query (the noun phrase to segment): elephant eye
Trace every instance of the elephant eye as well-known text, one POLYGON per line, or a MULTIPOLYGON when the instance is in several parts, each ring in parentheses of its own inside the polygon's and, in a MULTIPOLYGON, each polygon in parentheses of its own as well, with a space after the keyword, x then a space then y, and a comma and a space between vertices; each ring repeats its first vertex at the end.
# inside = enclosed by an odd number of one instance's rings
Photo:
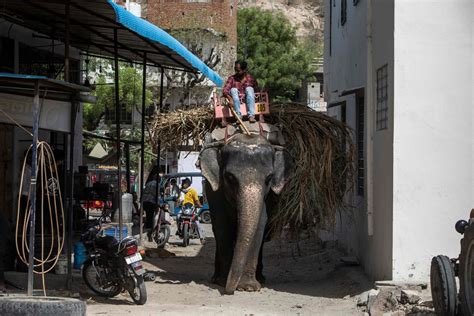
POLYGON ((265 180, 265 184, 268 185, 272 179, 273 177, 273 175, 271 174, 267 176, 265 180))
POLYGON ((233 183, 234 183, 234 184, 238 182, 237 178, 231 173, 226 173, 225 176, 228 181, 228 182, 233 183))

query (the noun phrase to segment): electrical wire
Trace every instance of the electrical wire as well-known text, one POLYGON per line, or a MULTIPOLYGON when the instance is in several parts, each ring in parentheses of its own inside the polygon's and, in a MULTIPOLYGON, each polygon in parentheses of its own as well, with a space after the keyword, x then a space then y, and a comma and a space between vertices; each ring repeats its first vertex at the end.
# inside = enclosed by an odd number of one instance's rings
MULTIPOLYGON (((33 270, 35 274, 41 275, 43 291, 44 296, 46 296, 46 288, 45 275, 53 269, 58 261, 64 248, 65 232, 65 217, 56 161, 52 149, 48 143, 44 141, 39 141, 37 145, 37 169, 36 178, 40 180, 38 189, 40 205, 36 208, 36 212, 41 222, 41 253, 40 258, 34 257, 34 265, 33 270), (45 225, 45 205, 49 211, 49 230, 51 234, 51 241, 49 250, 45 249, 45 225), (46 265, 52 265, 47 268, 46 265)), ((18 202, 16 226, 16 236, 18 236, 21 227, 21 243, 16 237, 16 247, 18 255, 21 261, 28 266, 29 247, 28 242, 28 226, 31 213, 30 203, 31 183, 29 184, 28 194, 25 209, 21 209, 21 202, 22 190, 26 176, 25 171, 27 160, 32 148, 31 144, 24 158, 20 183, 20 188, 18 196, 18 202)))

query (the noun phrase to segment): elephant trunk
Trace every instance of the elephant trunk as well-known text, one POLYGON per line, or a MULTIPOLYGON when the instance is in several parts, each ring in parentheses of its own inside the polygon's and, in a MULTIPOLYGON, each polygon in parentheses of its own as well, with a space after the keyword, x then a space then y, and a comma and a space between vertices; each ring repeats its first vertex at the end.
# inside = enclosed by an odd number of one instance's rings
POLYGON ((250 255, 255 247, 260 247, 260 245, 254 245, 255 240, 261 240, 261 236, 257 236, 258 233, 263 233, 262 226, 266 223, 262 223, 262 212, 264 209, 264 196, 261 185, 256 184, 251 184, 243 188, 239 197, 240 201, 238 207, 238 228, 236 242, 234 249, 234 254, 225 289, 225 294, 233 294, 237 287, 246 267, 250 255))

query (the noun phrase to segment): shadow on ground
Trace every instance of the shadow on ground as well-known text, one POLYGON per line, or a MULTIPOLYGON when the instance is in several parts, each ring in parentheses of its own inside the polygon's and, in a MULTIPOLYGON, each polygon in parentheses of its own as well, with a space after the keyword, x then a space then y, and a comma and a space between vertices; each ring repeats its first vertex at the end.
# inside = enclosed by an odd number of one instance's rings
MULTIPOLYGON (((264 272, 266 279, 264 287, 280 292, 297 294, 315 297, 336 298, 342 298, 356 295, 371 288, 371 284, 364 275, 360 267, 343 265, 340 260, 342 255, 334 248, 324 248, 315 240, 308 239, 295 243, 272 241, 265 244, 264 253, 264 272)), ((214 266, 215 240, 211 237, 206 239, 206 243, 202 246, 195 239, 189 247, 182 247, 179 240, 172 240, 166 249, 150 249, 146 261, 152 265, 157 278, 156 283, 174 284, 178 285, 192 283, 201 284, 213 289, 218 289, 223 295, 223 288, 211 283, 214 266)))

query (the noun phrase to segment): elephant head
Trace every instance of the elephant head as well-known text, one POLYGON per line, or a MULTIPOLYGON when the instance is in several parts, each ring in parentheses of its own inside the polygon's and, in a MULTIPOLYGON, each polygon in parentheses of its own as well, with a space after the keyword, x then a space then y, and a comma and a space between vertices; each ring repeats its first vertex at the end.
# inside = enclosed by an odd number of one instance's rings
POLYGON ((200 164, 202 173, 209 183, 213 191, 219 191, 233 207, 233 216, 236 216, 237 233, 232 261, 225 288, 226 293, 233 293, 237 287, 249 260, 254 260, 262 243, 264 227, 267 219, 265 209, 265 199, 270 190, 279 195, 289 178, 293 164, 293 160, 287 151, 279 147, 271 145, 266 139, 260 136, 251 136, 238 134, 225 144, 220 146, 210 146, 203 149, 200 156, 200 164))

